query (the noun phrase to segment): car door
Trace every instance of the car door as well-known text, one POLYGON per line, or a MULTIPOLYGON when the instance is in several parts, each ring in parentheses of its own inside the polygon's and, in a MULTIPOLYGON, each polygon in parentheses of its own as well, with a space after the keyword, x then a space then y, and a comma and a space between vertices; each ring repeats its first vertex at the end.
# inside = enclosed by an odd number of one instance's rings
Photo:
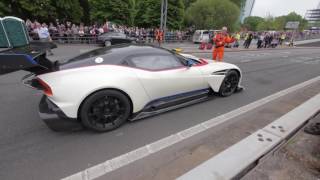
POLYGON ((205 89, 205 85, 204 80, 200 71, 196 68, 190 67, 186 67, 177 57, 173 55, 153 54, 145 54, 143 55, 137 55, 130 58, 130 63, 137 69, 136 73, 150 98, 154 100, 166 97, 170 97, 174 98, 174 96, 184 93, 191 93, 196 91, 205 89))
POLYGON ((128 40, 126 39, 126 35, 121 33, 114 33, 112 39, 113 44, 117 44, 128 43, 128 40))

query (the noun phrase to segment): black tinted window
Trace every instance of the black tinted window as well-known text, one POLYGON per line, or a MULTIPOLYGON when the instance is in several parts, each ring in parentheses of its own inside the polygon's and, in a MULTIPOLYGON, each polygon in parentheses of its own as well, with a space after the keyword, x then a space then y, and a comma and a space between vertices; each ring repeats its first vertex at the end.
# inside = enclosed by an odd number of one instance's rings
POLYGON ((122 33, 118 33, 115 35, 121 37, 125 38, 126 36, 126 35, 122 33))
POLYGON ((120 37, 124 36, 125 38, 126 35, 122 33, 114 32, 107 32, 109 33, 104 33, 103 36, 109 36, 107 37, 112 36, 122 36, 120 37))
POLYGON ((137 56, 130 58, 130 60, 135 67, 152 70, 156 70, 169 69, 173 68, 182 67, 183 65, 179 60, 172 56, 168 55, 146 55, 142 56, 137 56))

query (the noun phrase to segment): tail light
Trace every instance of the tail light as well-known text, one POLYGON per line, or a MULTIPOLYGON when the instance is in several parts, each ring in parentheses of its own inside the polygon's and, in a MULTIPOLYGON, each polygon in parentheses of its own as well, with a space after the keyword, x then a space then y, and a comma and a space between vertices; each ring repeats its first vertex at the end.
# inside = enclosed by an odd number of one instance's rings
POLYGON ((27 86, 31 88, 35 88, 36 89, 41 90, 48 96, 52 96, 53 94, 51 89, 49 85, 41 79, 37 77, 33 74, 30 74, 26 75, 26 76, 22 78, 22 83, 27 86))
POLYGON ((51 89, 49 85, 45 82, 39 78, 35 79, 37 80, 39 86, 37 87, 38 89, 43 91, 45 95, 46 94, 48 96, 52 96, 53 94, 51 89))

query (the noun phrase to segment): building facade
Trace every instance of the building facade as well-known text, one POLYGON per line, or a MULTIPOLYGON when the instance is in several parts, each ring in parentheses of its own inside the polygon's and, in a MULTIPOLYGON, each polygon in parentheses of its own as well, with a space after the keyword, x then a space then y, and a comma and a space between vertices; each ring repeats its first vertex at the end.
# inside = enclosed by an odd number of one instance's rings
POLYGON ((307 11, 305 17, 305 18, 308 22, 308 25, 310 29, 315 29, 320 30, 320 2, 316 9, 312 9, 307 11))

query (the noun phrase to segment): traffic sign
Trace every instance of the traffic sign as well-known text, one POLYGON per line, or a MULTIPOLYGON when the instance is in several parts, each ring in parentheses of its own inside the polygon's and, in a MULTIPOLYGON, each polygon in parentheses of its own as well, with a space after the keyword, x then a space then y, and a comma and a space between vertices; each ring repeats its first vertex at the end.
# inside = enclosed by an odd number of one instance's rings
POLYGON ((286 24, 285 28, 288 29, 298 29, 299 27, 300 22, 298 21, 288 21, 286 24))

